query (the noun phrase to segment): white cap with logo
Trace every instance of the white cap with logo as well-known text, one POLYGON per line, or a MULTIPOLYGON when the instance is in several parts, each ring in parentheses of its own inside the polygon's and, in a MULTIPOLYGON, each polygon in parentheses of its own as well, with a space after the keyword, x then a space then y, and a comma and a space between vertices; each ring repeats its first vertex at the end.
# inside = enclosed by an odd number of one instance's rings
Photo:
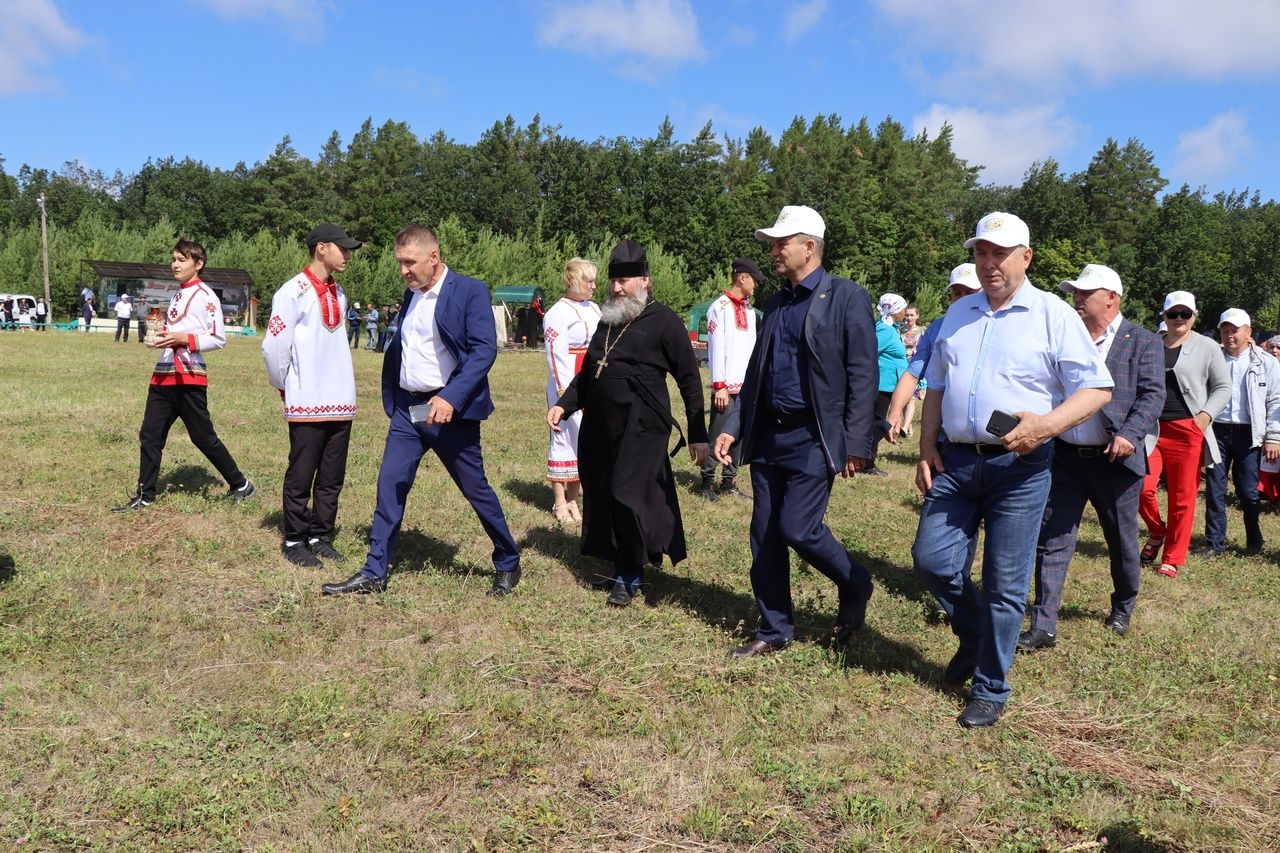
POLYGON ((965 263, 957 266, 952 270, 950 275, 949 286, 959 285, 971 290, 977 290, 981 289, 981 285, 976 273, 976 266, 972 263, 965 263))
POLYGON ((1060 289, 1065 292, 1080 291, 1107 290, 1122 296, 1123 288, 1119 275, 1113 270, 1103 265, 1097 264, 1088 264, 1082 270, 1076 280, 1061 280, 1060 289))
POLYGON ((772 227, 755 231, 755 239, 763 241, 768 241, 800 234, 805 234, 821 239, 825 239, 825 224, 823 218, 813 209, 807 206, 791 205, 782 208, 775 223, 772 227))
POLYGON ((986 241, 1005 248, 1011 248, 1017 246, 1030 246, 1029 229, 1025 222, 1015 215, 1004 212, 997 211, 988 214, 980 219, 976 227, 975 236, 965 241, 964 248, 971 249, 978 241, 986 241))
POLYGON ((1185 291, 1175 291, 1170 293, 1166 296, 1162 310, 1167 311, 1176 306, 1183 306, 1198 314, 1195 297, 1192 293, 1185 291))
POLYGON ((1238 327, 1245 326, 1251 326, 1251 319, 1249 314, 1242 309, 1232 308, 1223 312, 1220 316, 1219 325, 1226 324, 1231 324, 1238 327))

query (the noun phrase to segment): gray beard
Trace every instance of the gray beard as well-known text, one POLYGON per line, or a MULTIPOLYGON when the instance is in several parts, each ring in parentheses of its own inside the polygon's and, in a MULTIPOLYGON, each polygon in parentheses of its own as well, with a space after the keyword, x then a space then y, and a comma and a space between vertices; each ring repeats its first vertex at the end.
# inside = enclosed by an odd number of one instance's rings
POLYGON ((624 325, 634 320, 646 306, 648 299, 647 291, 631 296, 611 297, 601 309, 601 322, 610 326, 624 325))

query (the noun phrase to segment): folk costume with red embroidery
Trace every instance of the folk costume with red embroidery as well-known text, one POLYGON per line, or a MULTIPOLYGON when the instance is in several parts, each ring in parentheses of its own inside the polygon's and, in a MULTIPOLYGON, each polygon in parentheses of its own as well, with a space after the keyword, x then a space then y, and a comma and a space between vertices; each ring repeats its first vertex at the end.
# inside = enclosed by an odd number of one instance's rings
POLYGON ((223 312, 219 298, 209 286, 197 277, 182 284, 171 300, 165 315, 163 332, 186 336, 185 345, 162 348, 150 384, 164 386, 207 386, 207 368, 202 352, 224 348, 226 344, 223 312))
MULTIPOLYGON (((588 346, 600 319, 600 307, 590 300, 575 300, 564 297, 555 303, 546 313, 543 320, 544 340, 548 364, 547 399, 549 407, 553 406, 581 368, 588 346)), ((581 411, 562 421, 560 432, 550 432, 547 479, 552 482, 574 482, 579 481, 577 450, 581 411)))
POLYGON ((732 396, 740 392, 749 359, 755 344, 756 334, 756 315, 748 297, 738 298, 726 290, 709 306, 707 312, 708 334, 708 358, 712 390, 727 389, 732 396))
POLYGON ((345 327, 348 300, 332 276, 345 270, 352 250, 363 245, 334 224, 320 224, 305 238, 312 257, 307 267, 276 290, 262 350, 269 381, 281 393, 290 439, 290 452, 282 488, 283 530, 282 554, 294 565, 317 568, 321 557, 341 562, 345 559, 331 544, 335 530, 339 496, 344 483, 352 421, 356 410, 356 393, 353 364, 345 327))
POLYGON ((230 497, 237 502, 253 497, 257 489, 241 472, 231 454, 216 433, 209 414, 207 399, 208 378, 202 351, 224 348, 226 341, 221 304, 215 292, 198 278, 205 265, 206 253, 201 244, 181 239, 172 251, 171 270, 180 287, 171 300, 164 319, 163 329, 153 339, 161 354, 151 376, 139 437, 140 463, 136 493, 125 505, 113 508, 113 512, 122 513, 145 508, 156 500, 160 467, 168 433, 174 422, 181 419, 193 444, 204 454, 228 483, 230 497))
POLYGON ((344 320, 347 310, 347 296, 331 277, 323 281, 308 267, 278 289, 272 300, 271 316, 262 346, 269 382, 283 393, 283 414, 290 423, 353 420, 356 410, 356 392, 351 351, 348 347, 344 320))

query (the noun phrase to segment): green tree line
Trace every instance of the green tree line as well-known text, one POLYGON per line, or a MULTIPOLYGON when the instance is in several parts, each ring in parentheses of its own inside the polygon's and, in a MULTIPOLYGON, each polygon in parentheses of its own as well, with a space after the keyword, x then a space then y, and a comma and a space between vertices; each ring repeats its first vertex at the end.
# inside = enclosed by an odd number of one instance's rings
POLYGON ((1083 171, 1067 175, 1054 160, 1033 164, 1016 187, 981 184, 981 169, 955 156, 950 129, 913 136, 890 117, 873 127, 865 118, 847 128, 836 114, 796 119, 776 140, 759 127, 740 139, 716 135, 710 121, 685 143, 665 120, 651 138, 573 139, 537 117, 522 127, 510 116, 493 124, 474 145, 459 144, 441 132, 419 139, 404 122, 365 123, 346 144, 335 130, 314 159, 299 154, 287 135, 263 162, 224 169, 174 157, 147 161, 132 175, 107 175, 70 162, 57 171, 24 165, 11 175, 0 158, 0 290, 41 293, 37 196, 45 194, 50 225, 50 269, 55 311, 70 311, 83 278, 81 259, 163 262, 179 234, 205 242, 212 265, 247 268, 263 299, 304 264, 304 233, 318 221, 334 221, 365 242, 341 280, 350 295, 361 302, 394 302, 402 288, 391 253, 391 238, 406 222, 419 221, 438 227, 447 264, 491 284, 538 284, 558 298, 563 262, 576 254, 603 262, 617 237, 629 236, 648 247, 657 297, 681 310, 723 288, 733 257, 755 257, 767 270, 767 252, 751 235, 785 204, 804 203, 821 211, 827 223, 827 267, 861 281, 874 295, 893 290, 918 303, 926 321, 942 313, 948 271, 967 257, 962 244, 983 212, 1007 209, 1028 221, 1035 246, 1032 280, 1048 289, 1090 261, 1111 265, 1126 281, 1126 314, 1151 326, 1165 292, 1183 288, 1197 293, 1205 319, 1230 306, 1254 313, 1256 327, 1272 330, 1280 319, 1280 208, 1245 190, 1213 195, 1187 186, 1168 193, 1151 151, 1135 139, 1106 141, 1083 171))

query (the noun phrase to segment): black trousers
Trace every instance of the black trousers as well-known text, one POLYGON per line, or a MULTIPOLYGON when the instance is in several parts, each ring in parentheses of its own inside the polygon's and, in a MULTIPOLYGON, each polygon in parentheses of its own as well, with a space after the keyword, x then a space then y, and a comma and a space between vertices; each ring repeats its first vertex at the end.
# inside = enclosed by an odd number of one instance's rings
POLYGON ((117 318, 117 329, 115 335, 115 341, 118 342, 121 340, 122 333, 124 342, 128 342, 129 333, 131 324, 129 318, 117 318))
POLYGON ((228 450, 216 434, 208 412, 206 388, 201 386, 163 386, 151 385, 149 389, 143 420, 139 435, 141 455, 138 492, 146 501, 155 499, 159 471, 168 434, 175 420, 181 419, 193 443, 209 460, 232 489, 242 487, 246 480, 228 450))
POLYGON ((289 423, 290 453, 283 485, 284 538, 288 542, 306 541, 317 538, 331 540, 335 527, 339 495, 343 486, 352 424, 350 420, 311 423, 289 423))

